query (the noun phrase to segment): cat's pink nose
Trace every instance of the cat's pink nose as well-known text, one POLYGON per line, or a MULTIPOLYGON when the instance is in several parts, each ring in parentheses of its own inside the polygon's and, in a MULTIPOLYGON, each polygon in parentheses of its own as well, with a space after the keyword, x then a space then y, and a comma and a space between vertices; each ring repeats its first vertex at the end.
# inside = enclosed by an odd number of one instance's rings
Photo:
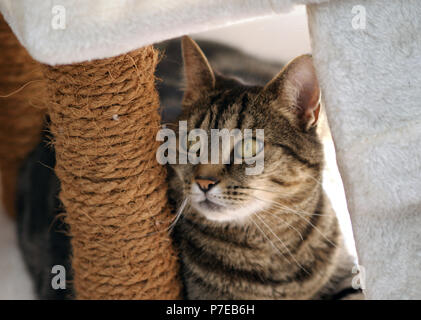
POLYGON ((195 180, 195 181, 201 190, 204 192, 208 191, 219 182, 217 179, 208 177, 197 177, 195 180))

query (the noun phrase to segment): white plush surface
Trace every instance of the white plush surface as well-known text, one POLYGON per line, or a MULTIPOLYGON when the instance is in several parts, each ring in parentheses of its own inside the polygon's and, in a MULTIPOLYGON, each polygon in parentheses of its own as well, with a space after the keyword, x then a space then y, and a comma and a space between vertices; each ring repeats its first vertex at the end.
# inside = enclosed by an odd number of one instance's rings
POLYGON ((309 23, 312 39, 313 53, 336 146, 339 166, 344 181, 360 262, 366 271, 366 295, 372 299, 421 299, 421 83, 421 7, 418 0, 396 0, 390 1, 370 0, 362 2, 358 0, 339 0, 327 5, 311 6, 309 23), (366 8, 367 20, 366 30, 353 30, 351 23, 353 17, 352 6, 361 4, 366 8))
POLYGON ((203 31, 258 17, 276 14, 292 9, 294 3, 321 2, 326 0, 180 0, 97 0, 93 1, 79 0, 0 0, 0 10, 21 42, 35 59, 47 64, 64 64, 114 56, 125 53, 143 46, 185 34, 203 31), (51 24, 55 13, 51 11, 57 4, 65 8, 65 29, 54 29, 51 24))

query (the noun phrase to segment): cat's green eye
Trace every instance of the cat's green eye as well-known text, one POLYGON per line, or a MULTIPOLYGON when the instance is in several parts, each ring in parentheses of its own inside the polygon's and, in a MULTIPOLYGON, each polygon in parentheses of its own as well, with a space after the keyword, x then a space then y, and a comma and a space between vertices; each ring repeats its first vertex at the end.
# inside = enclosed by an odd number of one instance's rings
POLYGON ((262 151, 264 146, 262 141, 252 138, 246 138, 239 142, 235 147, 235 153, 236 157, 241 158, 248 158, 256 156, 256 155, 262 151))

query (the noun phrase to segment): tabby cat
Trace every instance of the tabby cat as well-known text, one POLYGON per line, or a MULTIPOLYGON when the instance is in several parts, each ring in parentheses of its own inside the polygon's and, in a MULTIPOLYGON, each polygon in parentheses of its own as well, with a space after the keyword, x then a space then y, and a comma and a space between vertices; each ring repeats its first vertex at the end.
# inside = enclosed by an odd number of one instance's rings
MULTIPOLYGON (((182 45, 186 85, 180 119, 187 121, 189 131, 196 128, 203 129, 210 134, 211 129, 264 129, 264 141, 258 141, 257 137, 245 138, 239 142, 240 146, 251 145, 253 156, 264 150, 264 171, 258 175, 247 175, 245 171, 247 164, 202 164, 172 164, 170 172, 170 197, 178 209, 177 221, 174 232, 174 237, 179 248, 182 264, 182 273, 187 299, 327 299, 348 297, 359 292, 351 288, 353 260, 345 249, 337 219, 321 186, 323 163, 323 149, 316 130, 320 109, 320 92, 311 56, 305 55, 294 59, 273 79, 263 86, 246 84, 234 78, 225 76, 213 71, 199 46, 191 38, 183 37, 182 45)), ((226 151, 233 154, 238 146, 231 144, 226 151)))

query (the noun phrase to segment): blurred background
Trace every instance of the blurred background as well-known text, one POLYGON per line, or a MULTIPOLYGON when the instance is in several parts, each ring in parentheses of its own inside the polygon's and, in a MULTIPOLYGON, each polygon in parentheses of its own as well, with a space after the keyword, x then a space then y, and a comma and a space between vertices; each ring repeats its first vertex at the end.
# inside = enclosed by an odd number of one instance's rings
MULTIPOLYGON (((196 39, 204 39, 216 41, 235 47, 247 53, 269 61, 284 63, 299 55, 311 52, 306 16, 305 6, 298 6, 288 13, 246 22, 219 29, 192 35, 196 39)), ((21 255, 18 249, 14 222, 3 212, 4 210, 0 203, 0 299, 33 299, 32 285, 23 263, 21 255)), ((330 198, 334 208, 337 213, 346 238, 346 242, 351 251, 355 253, 351 227, 341 180, 337 169, 333 143, 330 136, 329 130, 324 129, 323 137, 326 155, 326 166, 324 180, 324 187, 330 198)))
POLYGON ((240 49, 245 52, 261 58, 276 62, 278 61, 285 62, 299 55, 311 52, 310 42, 307 23, 306 11, 305 6, 296 6, 295 9, 288 13, 249 21, 202 33, 191 35, 196 39, 205 39, 217 41, 240 49))

